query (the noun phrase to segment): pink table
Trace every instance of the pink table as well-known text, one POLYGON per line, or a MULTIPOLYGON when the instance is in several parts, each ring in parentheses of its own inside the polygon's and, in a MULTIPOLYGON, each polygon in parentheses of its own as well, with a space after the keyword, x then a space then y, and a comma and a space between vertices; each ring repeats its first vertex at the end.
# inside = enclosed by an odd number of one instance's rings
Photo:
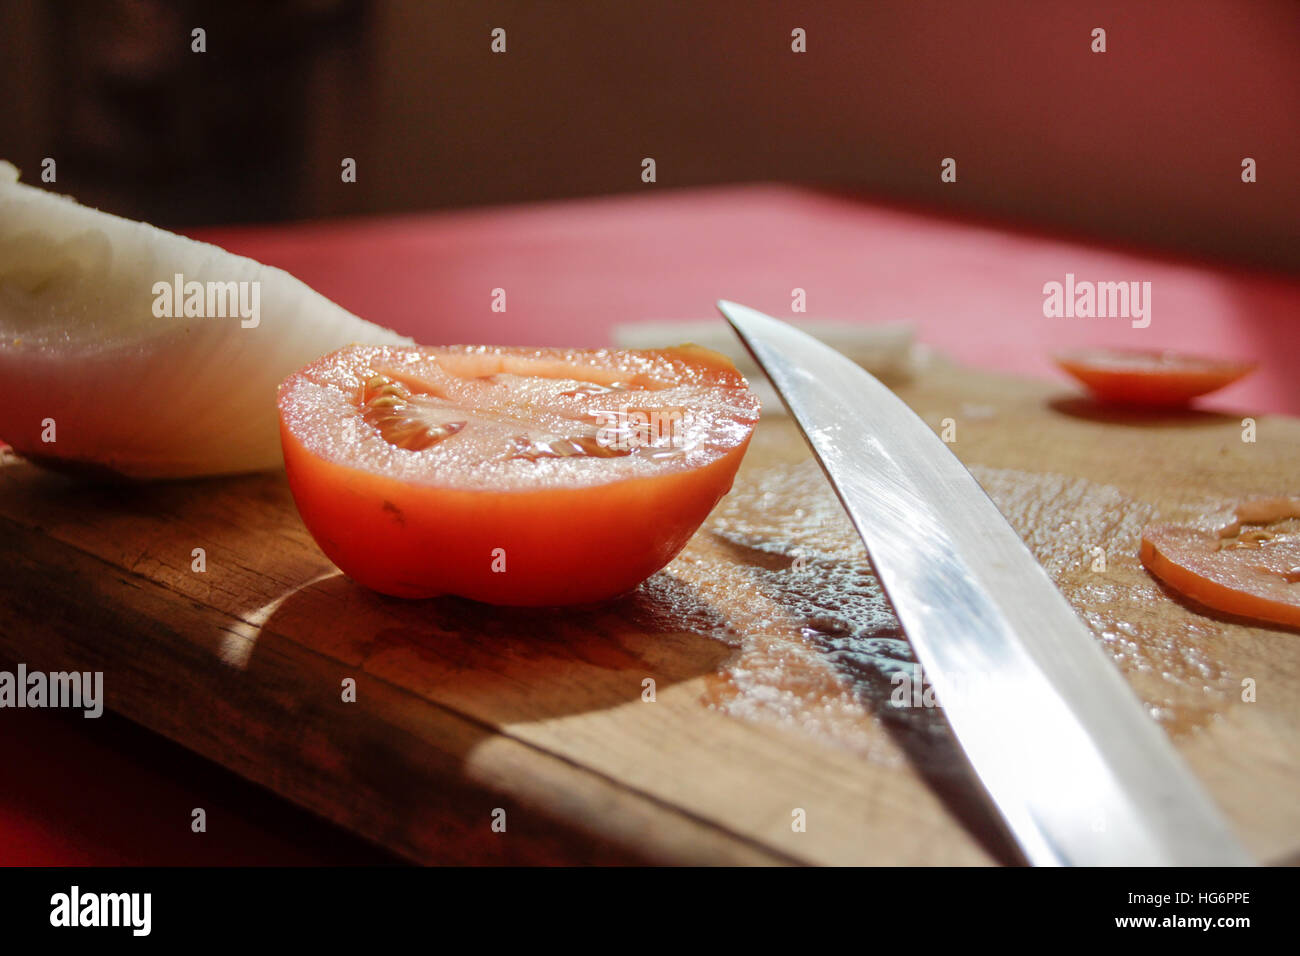
POLYGON ((1300 413, 1300 386, 1294 382, 1292 357, 1300 343, 1300 280, 897 209, 819 191, 773 185, 753 185, 328 224, 204 230, 196 236, 288 270, 359 315, 429 343, 607 345, 612 324, 639 320, 712 318, 714 300, 728 297, 779 316, 791 316, 792 289, 805 289, 808 318, 872 321, 910 319, 921 340, 966 363, 1039 377, 1061 376, 1047 357, 1052 350, 1077 345, 1164 348, 1257 359, 1262 365, 1252 377, 1207 401, 1207 405, 1238 410, 1300 413), (1125 318, 1045 318, 1043 285, 1071 273, 1079 280, 1151 282, 1150 327, 1137 329, 1125 318), (506 289, 507 312, 492 312, 492 289, 506 289))

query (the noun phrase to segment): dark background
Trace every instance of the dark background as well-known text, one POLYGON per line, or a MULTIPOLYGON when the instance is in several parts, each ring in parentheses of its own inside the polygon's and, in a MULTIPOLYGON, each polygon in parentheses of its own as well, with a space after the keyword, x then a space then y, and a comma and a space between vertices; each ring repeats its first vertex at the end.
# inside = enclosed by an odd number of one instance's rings
POLYGON ((1164 0, 1113 2, 910 0, 697 0, 693 2, 594 0, 420 2, 416 0, 290 0, 256 3, 143 0, 0 0, 0 152, 37 180, 42 157, 58 160, 58 188, 105 209, 170 227, 382 213, 766 179, 845 185, 879 197, 1300 272, 1300 4, 1286 0, 1164 0), (347 155, 358 161, 358 183, 340 182, 340 160, 347 155), (940 183, 940 160, 957 159, 958 183, 940 183), (507 54, 489 51, 493 27, 507 30, 507 54), (1258 161, 1258 183, 1240 182, 1244 156, 1258 161), (806 29, 808 53, 790 52, 792 28, 806 29), (658 183, 641 183, 641 159, 656 159, 658 183), (207 30, 207 53, 190 52, 190 30, 207 30), (1108 53, 1092 54, 1090 32, 1107 29, 1108 53))

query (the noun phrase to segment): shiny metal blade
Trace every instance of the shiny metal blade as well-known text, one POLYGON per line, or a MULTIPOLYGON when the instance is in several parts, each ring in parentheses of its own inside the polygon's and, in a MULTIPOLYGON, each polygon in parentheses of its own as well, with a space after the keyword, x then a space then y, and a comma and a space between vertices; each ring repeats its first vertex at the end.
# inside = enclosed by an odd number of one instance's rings
POLYGON ((959 742, 1028 861, 1037 865, 1247 865, 1251 862, 1212 803, 1094 639, 983 489, 934 432, 893 393, 855 363, 804 333, 747 307, 722 301, 719 308, 769 377, 809 442, 863 540, 874 568, 959 742))

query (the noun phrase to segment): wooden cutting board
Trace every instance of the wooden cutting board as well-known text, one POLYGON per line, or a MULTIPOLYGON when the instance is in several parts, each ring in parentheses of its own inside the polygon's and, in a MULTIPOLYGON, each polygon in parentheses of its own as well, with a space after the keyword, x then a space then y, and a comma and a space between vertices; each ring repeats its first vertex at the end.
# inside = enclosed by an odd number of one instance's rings
MULTIPOLYGON (((0 660, 43 670, 103 670, 108 707, 414 860, 425 862, 972 864, 1018 861, 935 707, 928 707, 906 645, 843 515, 789 420, 772 415, 759 428, 734 490, 678 559, 634 594, 599 608, 504 611, 456 599, 405 602, 366 592, 338 574, 306 535, 281 474, 129 487, 94 487, 10 461, 0 471, 0 660), (356 702, 341 699, 346 678, 356 680, 356 702), (195 548, 204 549, 207 571, 193 571, 195 548)), ((1300 493, 1300 420, 1260 416, 1247 443, 1240 417, 1200 413, 1149 416, 1108 413, 1049 385, 938 367, 898 390, 976 472, 1102 642, 1259 859, 1272 862, 1300 860, 1300 634, 1207 616, 1182 604, 1148 577, 1136 561, 1137 535, 1146 520, 1201 515, 1242 496, 1300 493)))

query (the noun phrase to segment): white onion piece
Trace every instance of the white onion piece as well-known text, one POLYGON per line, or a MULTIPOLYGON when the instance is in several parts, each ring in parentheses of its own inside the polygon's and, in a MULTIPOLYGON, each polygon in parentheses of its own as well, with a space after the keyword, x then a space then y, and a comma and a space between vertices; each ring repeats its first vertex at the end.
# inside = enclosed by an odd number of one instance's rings
POLYGON ((18 183, 18 171, 0 160, 0 437, 22 455, 50 464, 110 471, 137 478, 167 478, 263 470, 282 466, 275 397, 277 384, 291 373, 321 355, 348 344, 410 344, 412 340, 356 317, 282 270, 150 226, 85 207, 71 199, 18 183), (258 324, 239 316, 157 317, 155 282, 173 283, 176 273, 198 283, 258 283, 258 324))

